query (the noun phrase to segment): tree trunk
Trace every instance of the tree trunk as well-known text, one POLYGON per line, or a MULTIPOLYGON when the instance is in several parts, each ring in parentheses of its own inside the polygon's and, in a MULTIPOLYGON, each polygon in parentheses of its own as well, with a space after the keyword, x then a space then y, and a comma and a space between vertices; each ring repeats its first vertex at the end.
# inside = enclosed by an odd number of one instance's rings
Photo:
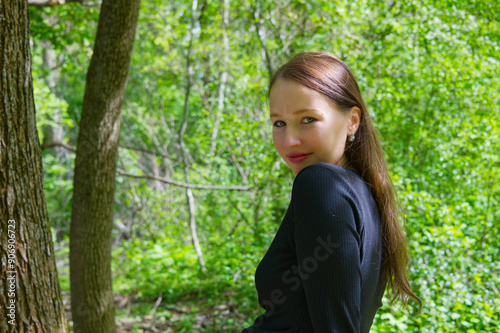
MULTIPOLYGON (((186 88, 184 102, 183 118, 179 135, 179 142, 181 151, 182 159, 184 165, 185 179, 186 183, 190 183, 190 161, 189 163, 190 155, 185 143, 184 138, 187 128, 187 124, 189 112, 189 100, 192 83, 191 68, 191 60, 192 48, 194 36, 193 37, 196 18, 196 12, 198 4, 196 0, 192 0, 191 27, 189 38, 189 44, 186 59, 187 57, 186 66, 186 88)), ((193 246, 197 255, 201 271, 206 272, 205 262, 203 258, 203 254, 197 234, 196 223, 196 206, 194 197, 190 188, 186 188, 186 196, 189 208, 189 223, 193 246)))
POLYGON ((229 62, 229 40, 227 30, 228 32, 229 20, 229 0, 223 0, 223 59, 222 61, 223 69, 221 76, 218 92, 218 105, 216 111, 214 123, 212 131, 210 155, 214 155, 216 151, 217 144, 217 140, 218 132, 223 112, 224 112, 224 104, 226 84, 228 73, 227 69, 229 62))
POLYGON ((0 257, 2 269, 0 284, 0 332, 66 332, 67 328, 56 266, 43 186, 43 173, 41 159, 41 150, 36 127, 29 43, 29 18, 28 3, 24 1, 1 1, 0 2, 0 201, 0 257))
POLYGON ((93 55, 88 70, 76 154, 71 226, 70 231, 70 269, 72 317, 75 333, 116 332, 111 273, 111 235, 113 216, 116 164, 122 106, 130 64, 137 22, 140 0, 104 0, 101 9, 93 55))

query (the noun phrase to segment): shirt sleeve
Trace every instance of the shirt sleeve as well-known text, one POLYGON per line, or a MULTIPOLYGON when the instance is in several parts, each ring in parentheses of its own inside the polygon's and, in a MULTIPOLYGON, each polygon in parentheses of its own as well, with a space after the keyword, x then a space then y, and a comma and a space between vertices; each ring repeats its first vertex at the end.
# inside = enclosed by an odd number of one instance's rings
POLYGON ((292 197, 294 220, 294 229, 293 233, 299 268, 299 273, 305 293, 309 313, 315 332, 340 332, 344 333, 360 331, 361 271, 360 256, 360 238, 356 225, 356 211, 352 191, 345 177, 340 174, 346 170, 325 167, 320 164, 315 164, 304 169, 298 174, 294 182, 292 197))

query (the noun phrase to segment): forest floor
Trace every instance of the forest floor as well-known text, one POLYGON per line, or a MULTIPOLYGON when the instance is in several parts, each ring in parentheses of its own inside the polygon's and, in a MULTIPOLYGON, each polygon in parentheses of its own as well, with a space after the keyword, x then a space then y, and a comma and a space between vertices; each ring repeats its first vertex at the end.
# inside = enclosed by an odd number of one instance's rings
MULTIPOLYGON (((239 297, 229 292, 225 292, 216 295, 211 292, 211 299, 206 298, 196 291, 192 291, 179 295, 173 300, 161 295, 154 297, 141 297, 136 291, 129 294, 122 294, 116 293, 114 298, 117 329, 117 333, 164 333, 235 332, 241 331, 246 316, 237 311, 242 308, 238 303, 239 297)), ((69 332, 73 332, 73 327, 70 296, 69 265, 69 245, 66 241, 55 244, 56 260, 61 287, 64 307, 69 327, 69 332)))
MULTIPOLYGON (((118 333, 141 333, 160 332, 164 333, 177 332, 230 332, 237 331, 238 324, 243 321, 242 315, 237 312, 236 304, 222 304, 215 306, 201 305, 194 301, 177 302, 175 305, 170 305, 162 304, 162 299, 159 297, 151 302, 139 299, 133 295, 121 295, 115 296, 116 320, 118 333)), ((72 332, 73 323, 71 317, 71 308, 69 294, 63 291, 63 302, 68 322, 70 327, 69 331, 72 332)))

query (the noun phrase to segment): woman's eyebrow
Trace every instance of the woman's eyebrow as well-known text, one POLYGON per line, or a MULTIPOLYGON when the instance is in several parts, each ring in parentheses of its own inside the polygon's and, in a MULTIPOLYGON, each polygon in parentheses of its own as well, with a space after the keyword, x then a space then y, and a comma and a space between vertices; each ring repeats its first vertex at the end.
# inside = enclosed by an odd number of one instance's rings
MULTIPOLYGON (((316 109, 308 108, 304 108, 306 109, 301 109, 293 112, 294 115, 300 114, 301 113, 313 111, 317 111, 316 109)), ((274 117, 278 117, 281 115, 277 113, 271 113, 270 116, 270 118, 274 117)))

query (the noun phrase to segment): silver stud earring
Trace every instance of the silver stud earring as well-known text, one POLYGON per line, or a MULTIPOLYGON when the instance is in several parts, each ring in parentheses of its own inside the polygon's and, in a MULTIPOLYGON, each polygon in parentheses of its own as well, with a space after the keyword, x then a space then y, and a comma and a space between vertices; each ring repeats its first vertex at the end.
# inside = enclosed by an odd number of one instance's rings
POLYGON ((349 141, 352 142, 355 140, 355 135, 353 134, 352 133, 349 137, 349 141))

